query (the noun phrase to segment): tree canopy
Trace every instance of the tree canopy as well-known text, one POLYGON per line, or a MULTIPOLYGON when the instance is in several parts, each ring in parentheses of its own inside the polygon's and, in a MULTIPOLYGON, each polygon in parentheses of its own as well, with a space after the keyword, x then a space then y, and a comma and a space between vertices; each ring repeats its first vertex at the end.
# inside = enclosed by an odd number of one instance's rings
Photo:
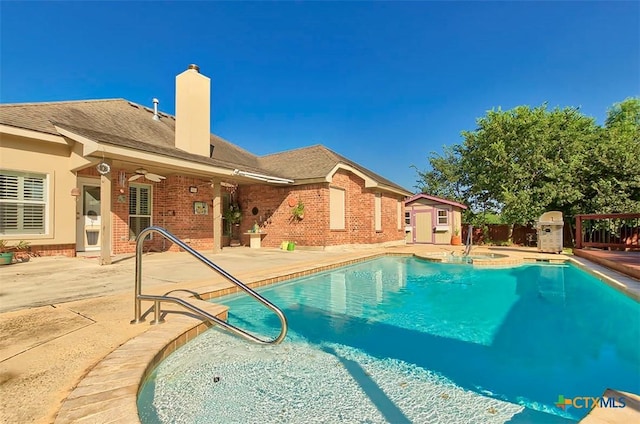
POLYGON ((604 126, 598 126, 593 118, 585 116, 576 108, 556 108, 549 110, 546 104, 537 107, 519 106, 510 110, 492 110, 477 120, 477 128, 473 131, 462 131, 463 143, 445 147, 443 154, 431 153, 429 157, 429 170, 418 172, 418 188, 423 192, 465 203, 470 206, 468 220, 473 222, 474 215, 485 213, 500 213, 504 222, 522 224, 534 221, 546 210, 559 210, 568 216, 583 213, 640 212, 640 98, 630 98, 611 106, 604 126))

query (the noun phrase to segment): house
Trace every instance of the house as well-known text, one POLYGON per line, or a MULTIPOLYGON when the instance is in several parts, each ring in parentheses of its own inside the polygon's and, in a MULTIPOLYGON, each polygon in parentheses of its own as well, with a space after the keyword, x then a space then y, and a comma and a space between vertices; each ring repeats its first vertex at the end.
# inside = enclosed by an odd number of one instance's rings
MULTIPOLYGON (((321 145, 312 146, 265 156, 257 156, 210 133, 210 80, 200 73, 196 64, 191 66, 176 77, 175 117, 161 112, 155 99, 153 109, 120 99, 0 105, 0 239, 29 241, 33 251, 41 255, 74 255, 78 252, 95 250, 102 263, 110 263, 111 254, 134 252, 137 233, 151 225, 163 226, 196 249, 218 251, 235 237, 247 245, 253 228, 260 228, 261 246, 278 247, 284 240, 315 248, 326 248, 343 245, 380 245, 404 243, 404 199, 412 193, 321 145), (299 205, 304 207, 304 214, 293 214, 299 205)), ((176 249, 170 242, 156 235, 145 241, 145 249, 161 251, 176 249)))
POLYGON ((467 209, 467 206, 456 202, 421 193, 408 198, 405 202, 405 221, 406 243, 450 244, 452 236, 461 234, 461 211, 467 209))

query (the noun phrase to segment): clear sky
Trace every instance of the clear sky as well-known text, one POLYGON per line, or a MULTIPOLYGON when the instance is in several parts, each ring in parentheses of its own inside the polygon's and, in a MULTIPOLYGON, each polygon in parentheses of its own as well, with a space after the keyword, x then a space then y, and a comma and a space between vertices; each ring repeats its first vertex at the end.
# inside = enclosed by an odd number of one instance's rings
POLYGON ((509 109, 518 105, 576 106, 602 124, 608 108, 615 102, 640 94, 640 1, 619 2, 277 2, 0 2, 0 102, 7 103, 109 98, 122 98, 151 107, 153 97, 160 99, 160 110, 174 114, 174 77, 192 63, 199 64, 202 73, 212 79, 212 132, 254 153, 261 155, 320 143, 413 191, 417 175, 410 165, 426 168, 428 153, 461 141, 460 131, 475 129, 475 120, 494 107, 509 109))

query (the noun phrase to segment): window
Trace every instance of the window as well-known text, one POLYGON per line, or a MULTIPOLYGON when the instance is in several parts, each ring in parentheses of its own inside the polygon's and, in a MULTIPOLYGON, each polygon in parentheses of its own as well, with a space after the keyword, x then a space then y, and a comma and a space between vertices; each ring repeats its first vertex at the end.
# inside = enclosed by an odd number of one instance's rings
POLYGON ((21 173, 2 170, 0 174, 0 234, 46 234, 47 195, 47 176, 42 174, 21 173))
MULTIPOLYGON (((129 188, 129 240, 135 240, 142 230, 152 225, 152 189, 150 185, 131 184, 129 188)), ((149 235, 147 240, 151 239, 151 235, 149 235)))
POLYGON ((440 226, 445 226, 449 224, 448 221, 448 210, 438 209, 437 212, 437 225, 440 226))
POLYGON ((410 226, 411 224, 411 215, 410 211, 405 211, 405 216, 404 218, 405 226, 410 226))
POLYGON ((330 230, 343 230, 346 228, 345 223, 345 191, 342 189, 330 187, 330 230))
POLYGON ((374 209, 375 231, 382 231, 381 202, 382 198, 380 193, 375 193, 374 209))

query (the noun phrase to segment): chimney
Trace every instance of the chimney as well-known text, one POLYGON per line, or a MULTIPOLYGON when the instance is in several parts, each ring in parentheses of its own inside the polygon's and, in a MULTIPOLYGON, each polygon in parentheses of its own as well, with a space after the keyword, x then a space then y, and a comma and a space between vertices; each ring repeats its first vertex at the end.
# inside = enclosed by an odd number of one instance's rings
POLYGON ((175 111, 176 115, 175 136, 175 147, 190 153, 209 157, 210 153, 210 79, 200 74, 198 65, 189 65, 187 70, 176 76, 176 98, 175 111))

